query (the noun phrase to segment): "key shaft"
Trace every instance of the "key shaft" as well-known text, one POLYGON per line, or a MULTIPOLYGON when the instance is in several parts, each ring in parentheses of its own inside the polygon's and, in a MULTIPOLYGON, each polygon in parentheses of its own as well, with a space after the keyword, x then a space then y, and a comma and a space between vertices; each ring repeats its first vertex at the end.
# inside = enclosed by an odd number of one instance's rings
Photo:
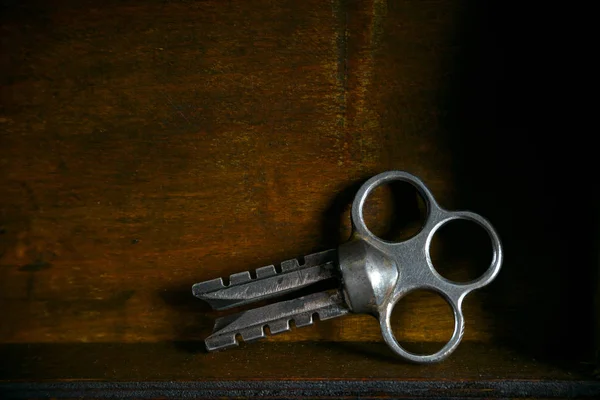
POLYGON ((216 320, 213 332, 205 341, 207 351, 221 350, 239 345, 236 337, 239 333, 245 342, 257 340, 267 336, 264 328, 268 327, 271 334, 283 333, 290 330, 290 320, 298 327, 313 325, 315 314, 321 321, 345 315, 350 312, 339 290, 329 292, 320 292, 290 300, 272 304, 220 318, 216 320))
POLYGON ((195 296, 205 301, 215 310, 224 310, 279 296, 308 286, 320 281, 332 278, 337 276, 337 251, 334 249, 305 256, 303 266, 296 259, 288 260, 281 263, 281 273, 272 265, 256 269, 256 278, 252 278, 249 271, 234 274, 230 276, 229 285, 225 285, 221 277, 193 285, 192 291, 195 296))

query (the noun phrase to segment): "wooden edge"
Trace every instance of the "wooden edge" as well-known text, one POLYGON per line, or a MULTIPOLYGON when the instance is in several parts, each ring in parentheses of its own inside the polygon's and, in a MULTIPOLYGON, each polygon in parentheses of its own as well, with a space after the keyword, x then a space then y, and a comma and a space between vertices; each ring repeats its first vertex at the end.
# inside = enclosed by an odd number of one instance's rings
POLYGON ((370 398, 404 397, 417 398, 512 398, 516 397, 557 398, 575 397, 584 398, 600 398, 600 381, 543 381, 521 380, 455 381, 436 380, 420 381, 385 380, 301 380, 257 381, 247 380, 243 381, 157 382, 103 382, 97 381, 0 383, 0 397, 6 399, 45 398, 207 398, 224 397, 247 397, 252 396, 276 398, 308 397, 331 398, 353 397, 370 398))
POLYGON ((595 349, 596 367, 595 373, 596 377, 600 378, 600 208, 598 205, 598 200, 600 200, 600 196, 596 193, 594 202, 596 205, 595 243, 596 265, 596 285, 594 289, 595 295, 595 349))

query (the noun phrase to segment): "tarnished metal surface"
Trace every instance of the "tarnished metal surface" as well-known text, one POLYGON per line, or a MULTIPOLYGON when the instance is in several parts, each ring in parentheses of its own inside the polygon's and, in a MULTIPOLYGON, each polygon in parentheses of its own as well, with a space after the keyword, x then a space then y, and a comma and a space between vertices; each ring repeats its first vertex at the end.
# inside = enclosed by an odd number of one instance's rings
POLYGON ((249 271, 237 273, 230 276, 229 285, 224 285, 222 278, 206 281, 193 285, 192 290, 195 296, 209 303, 214 310, 223 310, 278 296, 305 287, 322 280, 334 277, 335 262, 337 264, 337 254, 336 249, 325 251, 304 256, 304 264, 300 265, 297 259, 288 260, 281 263, 281 271, 278 273, 274 265, 258 268, 255 272, 256 278, 253 279, 249 271))
POLYGON ((238 345, 236 335, 241 335, 242 339, 247 342, 266 337, 266 329, 268 328, 271 334, 283 333, 290 330, 290 322, 293 321, 297 327, 307 326, 313 324, 315 315, 321 320, 329 319, 347 314, 349 310, 345 304, 340 293, 336 291, 333 293, 321 292, 294 299, 273 304, 217 319, 215 323, 214 332, 205 341, 207 350, 211 351, 231 347, 238 345))
POLYGON ((355 197, 352 207, 353 239, 339 248, 340 267, 344 289, 353 311, 370 314, 379 319, 383 338, 395 353, 408 360, 421 363, 441 361, 453 352, 462 339, 465 324, 462 303, 467 294, 490 283, 499 272, 504 257, 499 237, 489 222, 477 214, 466 211, 447 211, 439 206, 431 193, 421 180, 410 174, 400 171, 391 171, 373 177, 362 186, 355 197), (454 332, 449 342, 439 352, 429 355, 420 355, 409 352, 402 348, 395 338, 391 326, 390 319, 394 306, 403 296, 417 289, 431 290, 442 295, 453 309, 455 323, 454 332), (456 219, 468 220, 476 223, 485 229, 491 239, 493 254, 491 265, 485 273, 477 279, 466 283, 458 283, 447 280, 436 271, 431 261, 429 250, 433 235, 443 224, 456 219), (417 235, 403 242, 395 243, 385 241, 375 236, 367 227, 363 215, 363 206, 370 192, 378 186, 394 180, 407 182, 415 186, 425 201, 427 208, 427 214, 424 226, 417 235))
POLYGON ((293 319, 298 327, 312 324, 314 313, 322 319, 332 318, 352 312, 369 314, 378 319, 384 340, 397 355, 412 362, 429 363, 443 360, 454 351, 462 339, 465 324, 462 303, 467 294, 490 283, 499 272, 503 258, 501 243, 497 234, 489 222, 478 214, 466 211, 448 211, 439 206, 431 193, 421 180, 403 171, 390 171, 378 175, 367 181, 356 194, 352 207, 353 236, 350 241, 340 246, 337 252, 332 250, 307 256, 303 267, 295 260, 284 262, 280 274, 271 266, 258 269, 254 280, 248 272, 231 275, 229 286, 225 286, 221 278, 193 285, 193 295, 207 301, 214 309, 223 309, 278 296, 310 285, 322 280, 337 277, 341 282, 341 290, 331 294, 323 292, 265 306, 218 319, 212 335, 205 340, 208 351, 222 349, 237 345, 236 335, 240 335, 246 342, 265 337, 265 327, 269 327, 272 334, 289 330, 289 322, 293 319), (390 318, 395 304, 406 294, 419 289, 430 290, 440 294, 453 309, 455 325, 451 340, 438 352, 428 355, 420 355, 406 351, 396 340, 391 328, 390 318), (458 283, 445 279, 434 269, 429 252, 432 237, 439 228, 448 222, 457 219, 469 220, 480 225, 488 234, 491 240, 493 253, 491 265, 481 277, 470 282, 458 283), (424 225, 414 237, 402 242, 391 242, 380 239, 367 228, 363 215, 363 207, 368 196, 376 187, 394 180, 408 182, 416 188, 425 201, 428 210, 424 225))

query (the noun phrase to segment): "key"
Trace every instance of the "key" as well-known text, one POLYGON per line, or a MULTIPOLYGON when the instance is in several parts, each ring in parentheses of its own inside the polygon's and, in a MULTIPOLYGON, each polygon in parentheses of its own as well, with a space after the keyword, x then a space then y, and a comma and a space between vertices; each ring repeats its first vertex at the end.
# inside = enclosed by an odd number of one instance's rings
POLYGON ((352 313, 367 313, 378 320, 384 340, 395 354, 409 362, 428 363, 443 361, 457 348, 464 334, 463 300, 471 291, 484 287, 493 281, 499 272, 503 261, 503 252, 500 240, 492 225, 480 215, 467 211, 448 211, 439 206, 425 184, 415 176, 402 171, 389 171, 370 178, 360 189, 353 200, 351 216, 353 232, 350 240, 335 249, 304 256, 304 264, 295 259, 282 262, 279 272, 273 265, 258 268, 253 275, 248 271, 231 275, 227 285, 219 278, 195 284, 192 288, 193 295, 207 302, 214 310, 224 310, 292 293, 301 289, 307 289, 319 282, 332 279, 337 283, 337 289, 314 293, 217 318, 212 334, 204 340, 208 351, 221 350, 237 346, 240 339, 249 342, 266 337, 268 330, 272 335, 289 331, 292 320, 297 327, 313 325, 315 319, 324 320, 339 317, 352 313), (394 305, 406 294, 419 289, 436 291, 446 299, 454 311, 454 334, 442 349, 433 354, 423 355, 408 352, 397 341, 391 329, 390 318, 394 305), (456 219, 468 220, 480 225, 490 237, 493 253, 492 261, 486 272, 477 279, 466 283, 456 283, 441 277, 435 270, 428 255, 431 237, 443 224, 456 219), (363 217, 363 206, 368 195, 378 186, 394 180, 408 182, 414 186, 428 205, 425 222, 419 233, 406 241, 394 243, 382 240, 369 231, 363 217))

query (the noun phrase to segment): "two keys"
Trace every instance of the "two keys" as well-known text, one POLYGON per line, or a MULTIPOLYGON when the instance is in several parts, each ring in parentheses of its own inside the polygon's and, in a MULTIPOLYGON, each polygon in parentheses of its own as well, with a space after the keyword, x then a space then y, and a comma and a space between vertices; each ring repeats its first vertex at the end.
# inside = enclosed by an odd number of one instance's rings
POLYGON ((193 295, 207 302, 214 310, 224 310, 281 296, 325 280, 336 279, 340 282, 337 290, 325 291, 271 304, 217 319, 212 333, 205 341, 207 350, 212 351, 237 346, 239 336, 247 342, 266 337, 266 329, 275 334, 290 330, 290 320, 298 327, 312 325, 315 319, 325 320, 353 313, 366 313, 378 319, 383 337, 394 353, 409 361, 420 363, 438 362, 449 356, 456 348, 462 339, 465 324, 462 303, 467 294, 488 284, 496 277, 502 264, 503 254, 499 237, 488 221, 477 214, 466 211, 447 211, 439 206, 426 186, 416 176, 400 171, 389 171, 373 177, 360 188, 353 201, 351 215, 353 231, 351 239, 338 248, 305 256, 302 266, 296 259, 284 261, 278 270, 272 265, 256 269, 254 276, 248 271, 232 274, 226 286, 221 278, 195 284, 192 288, 193 295), (398 343, 392 332, 390 318, 395 304, 405 295, 420 288, 440 293, 452 308, 454 316, 454 332, 448 343, 435 354, 423 355, 408 352, 398 343), (469 220, 482 226, 491 239, 493 254, 491 265, 482 276, 472 282, 460 283, 447 280, 435 271, 428 250, 434 233, 444 224, 455 219, 469 220), (385 241, 375 236, 366 226, 363 215, 363 207, 368 196, 375 188, 391 181, 403 181, 413 185, 425 201, 427 212, 424 225, 418 234, 405 241, 397 243, 385 241))

